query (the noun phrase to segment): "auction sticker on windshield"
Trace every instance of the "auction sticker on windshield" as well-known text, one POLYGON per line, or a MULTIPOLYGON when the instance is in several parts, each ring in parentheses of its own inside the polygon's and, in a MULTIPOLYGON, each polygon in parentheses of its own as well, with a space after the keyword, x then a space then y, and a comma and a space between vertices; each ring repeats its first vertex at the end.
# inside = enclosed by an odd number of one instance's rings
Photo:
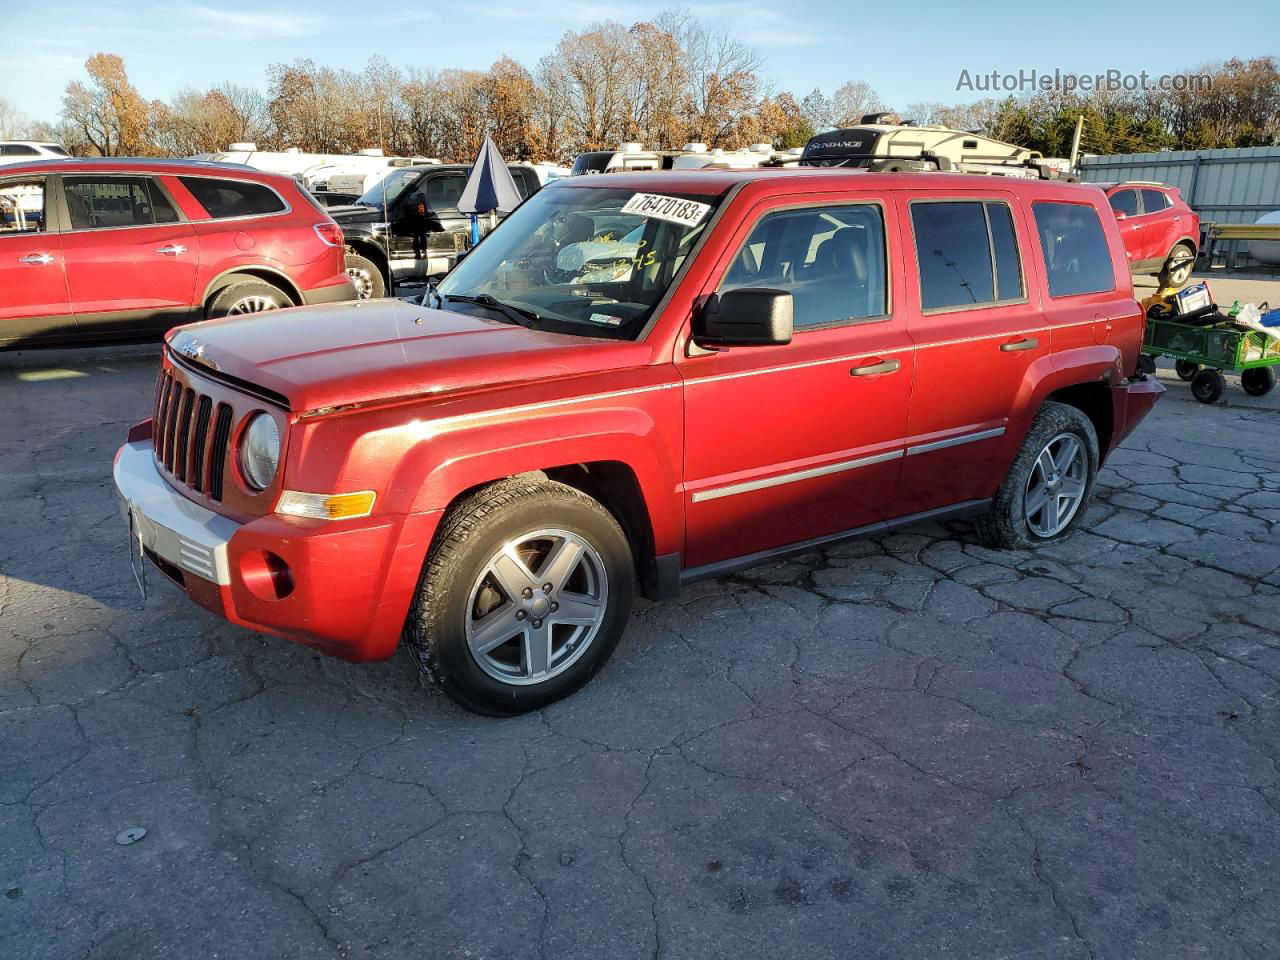
POLYGON ((654 218, 673 222, 692 227, 701 222, 711 208, 709 204, 680 198, 655 194, 637 193, 632 196, 621 209, 621 213, 637 214, 649 218, 654 218))

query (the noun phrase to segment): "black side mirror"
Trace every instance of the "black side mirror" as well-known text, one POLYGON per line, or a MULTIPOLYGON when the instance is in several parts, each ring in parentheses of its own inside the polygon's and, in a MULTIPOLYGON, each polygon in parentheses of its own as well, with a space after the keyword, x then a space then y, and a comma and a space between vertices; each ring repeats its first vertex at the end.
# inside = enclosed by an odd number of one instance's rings
POLYGON ((793 297, 790 292, 764 288, 743 288, 712 295, 695 318, 693 328, 693 339, 699 346, 739 346, 787 344, 791 342, 793 333, 793 297))

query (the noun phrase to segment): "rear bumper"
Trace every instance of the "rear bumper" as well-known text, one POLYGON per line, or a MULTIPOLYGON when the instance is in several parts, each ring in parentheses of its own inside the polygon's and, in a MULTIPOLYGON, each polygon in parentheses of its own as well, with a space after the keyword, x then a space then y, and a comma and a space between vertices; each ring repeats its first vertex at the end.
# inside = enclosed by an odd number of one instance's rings
POLYGON ((301 290, 303 305, 310 305, 340 302, 356 299, 355 289, 351 280, 344 276, 339 282, 307 290, 301 290))
POLYGON ((1141 379, 1128 380, 1112 387, 1113 397, 1113 427, 1111 441, 1106 452, 1108 454, 1122 443, 1149 412, 1166 389, 1153 376, 1141 379))
POLYGON ((328 522, 288 518, 272 514, 240 525, 189 500, 168 485, 155 465, 150 439, 132 438, 115 456, 114 477, 123 516, 132 514, 135 533, 152 565, 201 605, 240 626, 292 639, 351 662, 385 659, 393 654, 401 634, 440 512, 328 522))

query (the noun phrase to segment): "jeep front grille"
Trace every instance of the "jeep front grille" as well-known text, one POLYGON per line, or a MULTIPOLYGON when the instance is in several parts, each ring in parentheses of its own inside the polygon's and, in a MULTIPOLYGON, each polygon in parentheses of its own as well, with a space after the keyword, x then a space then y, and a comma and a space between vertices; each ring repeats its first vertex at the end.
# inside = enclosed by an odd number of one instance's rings
POLYGON ((176 368, 162 373, 158 388, 153 430, 156 460, 175 481, 218 502, 222 499, 224 474, 232 423, 232 407, 224 402, 214 403, 213 399, 183 382, 176 368))

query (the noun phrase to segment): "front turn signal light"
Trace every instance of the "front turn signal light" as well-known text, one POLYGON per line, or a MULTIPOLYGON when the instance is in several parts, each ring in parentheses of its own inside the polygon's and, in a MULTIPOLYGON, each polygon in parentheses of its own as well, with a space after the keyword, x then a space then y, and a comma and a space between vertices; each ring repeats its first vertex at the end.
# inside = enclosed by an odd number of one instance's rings
POLYGON ((320 494, 285 490, 276 507, 276 512, 282 515, 324 520, 335 520, 365 517, 371 514, 376 496, 373 490, 342 494, 320 494))

